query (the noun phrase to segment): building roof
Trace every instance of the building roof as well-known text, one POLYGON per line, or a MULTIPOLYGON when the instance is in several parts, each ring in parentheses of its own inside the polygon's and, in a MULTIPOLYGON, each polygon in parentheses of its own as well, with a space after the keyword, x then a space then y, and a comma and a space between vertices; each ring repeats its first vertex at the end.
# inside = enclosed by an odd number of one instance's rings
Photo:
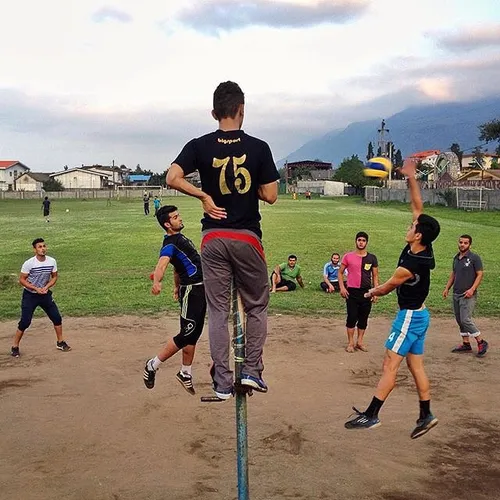
POLYGON ((151 177, 150 175, 135 174, 131 174, 127 176, 127 179, 132 182, 145 182, 149 181, 151 177))
POLYGON ((54 177, 77 171, 81 171, 86 173, 87 174, 92 175, 96 175, 100 177, 108 177, 104 174, 100 173, 80 167, 76 167, 60 171, 50 174, 50 177, 54 177))
POLYGON ((291 169, 302 167, 314 169, 332 169, 332 163, 313 160, 302 160, 304 161, 291 162, 287 162, 286 165, 291 169))
POLYGON ((485 181, 490 180, 495 180, 500 181, 500 170, 494 169, 483 170, 479 169, 475 169, 462 174, 456 181, 475 180, 473 181, 481 180, 485 181))
POLYGON ((18 164, 22 165, 23 167, 28 168, 19 161, 17 160, 0 160, 0 169, 6 169, 18 164))
POLYGON ((25 172, 18 177, 18 179, 24 176, 28 176, 38 182, 42 182, 42 183, 47 181, 51 178, 49 173, 39 173, 33 172, 29 171, 31 172, 25 172))

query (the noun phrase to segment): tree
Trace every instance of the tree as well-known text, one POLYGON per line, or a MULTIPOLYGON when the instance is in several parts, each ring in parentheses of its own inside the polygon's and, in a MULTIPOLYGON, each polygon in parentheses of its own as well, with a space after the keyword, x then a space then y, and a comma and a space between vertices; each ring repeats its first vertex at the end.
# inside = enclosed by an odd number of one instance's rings
POLYGON ((47 192, 64 191, 64 187, 60 181, 51 177, 51 178, 43 183, 43 190, 47 192))
POLYGON ((394 156, 393 163, 396 168, 401 168, 403 165, 404 161, 401 150, 399 149, 397 149, 394 156))
POLYGON ((460 166, 462 164, 463 152, 461 149, 459 144, 457 143, 453 143, 450 148, 450 151, 456 154, 458 158, 460 166))
POLYGON ((296 167, 298 168, 294 168, 291 172, 291 176, 289 180, 294 180, 292 181, 311 179, 311 173, 309 169, 305 167, 296 167))
POLYGON ((382 149, 380 145, 377 150, 377 157, 378 157, 382 156, 382 149))
POLYGON ((349 158, 345 158, 336 171, 334 176, 334 180, 347 183, 354 187, 357 193, 360 193, 363 186, 370 185, 380 185, 380 182, 375 180, 370 179, 364 176, 363 169, 364 165, 357 155, 354 155, 349 158))
POLYGON ((500 120, 497 119, 483 124, 478 127, 480 131, 479 139, 487 142, 494 141, 498 141, 498 145, 495 151, 496 155, 500 156, 500 120))
POLYGON ((374 157, 374 148, 372 142, 370 141, 368 145, 368 147, 366 159, 369 160, 374 157))

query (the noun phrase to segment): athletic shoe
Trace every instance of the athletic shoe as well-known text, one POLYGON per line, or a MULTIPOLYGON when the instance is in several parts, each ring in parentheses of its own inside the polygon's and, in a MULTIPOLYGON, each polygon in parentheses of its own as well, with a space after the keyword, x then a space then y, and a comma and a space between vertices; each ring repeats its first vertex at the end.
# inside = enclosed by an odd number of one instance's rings
POLYGON ((190 374, 184 373, 180 370, 176 375, 177 380, 179 381, 184 388, 189 394, 193 395, 196 393, 195 392, 192 381, 192 377, 190 374))
POLYGON ((57 342, 56 346, 58 350, 60 350, 66 352, 71 350, 71 347, 64 341, 60 341, 62 342, 57 342))
POLYGON ((20 354, 19 347, 11 347, 11 356, 16 358, 20 357, 20 354))
POLYGON ((143 374, 143 379, 145 386, 149 389, 153 389, 155 384, 155 379, 156 371, 150 368, 149 363, 150 359, 146 363, 143 374))
POLYGON ((411 439, 415 439, 427 433, 431 429, 438 423, 438 419, 431 414, 426 417, 422 419, 419 419, 416 421, 417 425, 411 434, 411 439))
POLYGON ((214 388, 214 392, 217 397, 222 400, 226 400, 230 399, 233 394, 233 391, 231 390, 225 391, 215 390, 214 388))
POLYGON ((488 347, 488 342, 484 340, 482 342, 478 344, 478 351, 477 355, 478 357, 482 357, 487 353, 488 347))
POLYGON ((344 427, 347 429, 372 429, 377 427, 381 425, 380 421, 377 417, 369 418, 365 413, 361 412, 354 407, 352 408, 357 416, 353 419, 345 422, 344 427))
POLYGON ((470 344, 471 343, 463 343, 453 348, 451 352, 454 353, 461 353, 472 352, 472 348, 470 344))
POLYGON ((268 392, 268 388, 265 382, 260 378, 255 377, 248 375, 242 374, 241 379, 241 385, 249 387, 253 389, 258 392, 266 393, 268 392))

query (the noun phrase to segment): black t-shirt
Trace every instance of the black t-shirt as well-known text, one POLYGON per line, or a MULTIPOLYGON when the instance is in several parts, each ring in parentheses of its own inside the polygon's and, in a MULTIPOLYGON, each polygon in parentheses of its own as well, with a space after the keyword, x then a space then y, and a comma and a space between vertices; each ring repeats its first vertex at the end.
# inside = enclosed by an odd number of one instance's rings
POLYGON ((44 200, 42 203, 44 211, 49 211, 50 209, 50 204, 51 204, 50 200, 44 200))
POLYGON ((426 249, 416 254, 412 254, 409 243, 403 250, 398 261, 398 267, 402 267, 408 269, 414 276, 412 279, 408 280, 397 288, 398 302, 400 309, 409 309, 413 310, 418 309, 422 306, 429 292, 430 286, 430 271, 435 268, 435 262, 432 247, 432 245, 428 245, 426 249))
POLYGON ((173 235, 165 235, 160 253, 160 257, 168 256, 175 270, 179 275, 181 285, 187 285, 199 283, 203 281, 202 269, 200 256, 193 243, 181 233, 173 235))
POLYGON ((261 237, 258 189, 260 185, 268 184, 279 179, 279 174, 274 163, 271 151, 266 142, 248 135, 241 130, 225 132, 219 130, 192 140, 188 142, 173 163, 178 164, 186 176, 198 169, 203 191, 212 197, 216 205, 226 209, 227 219, 215 220, 205 214, 202 223, 203 230, 216 228, 225 229, 249 229, 261 237))

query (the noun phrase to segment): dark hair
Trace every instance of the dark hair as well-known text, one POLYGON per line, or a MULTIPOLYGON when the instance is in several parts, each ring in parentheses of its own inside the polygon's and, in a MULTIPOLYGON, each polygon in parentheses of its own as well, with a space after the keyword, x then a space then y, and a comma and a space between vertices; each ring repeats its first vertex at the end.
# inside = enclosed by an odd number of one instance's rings
POLYGON ((225 81, 227 82, 220 83, 214 92, 213 97, 213 110, 216 117, 219 121, 225 118, 235 118, 238 111, 239 106, 244 103, 244 94, 238 84, 231 81, 225 81))
POLYGON ((36 245, 39 243, 43 243, 46 241, 42 238, 35 238, 37 239, 33 240, 32 245, 33 248, 36 248, 36 245))
POLYGON ((48 196, 44 196, 46 197, 43 199, 48 200, 48 196))
POLYGON ((293 254, 290 254, 288 257, 288 259, 293 259, 297 260, 297 256, 293 254))
POLYGON ((363 231, 361 231, 357 233, 355 239, 356 240, 361 237, 361 238, 365 238, 367 242, 369 238, 367 233, 363 231))
POLYGON ((335 252, 333 253, 332 253, 331 257, 332 259, 335 255, 339 257, 340 259, 340 254, 336 252, 335 252))
POLYGON ((440 232, 440 225, 436 219, 426 214, 420 214, 417 220, 415 231, 416 233, 420 233, 422 235, 421 242, 424 245, 428 245, 432 243, 438 236, 440 232))
POLYGON ((170 218, 170 214, 175 211, 178 210, 176 206, 172 205, 165 205, 159 209, 156 215, 157 220, 160 225, 162 229, 166 229, 165 227, 165 223, 168 223, 170 218))
POLYGON ((472 245, 472 236, 471 236, 467 234, 464 234, 459 237, 461 238, 470 240, 469 241, 469 245, 472 245))

